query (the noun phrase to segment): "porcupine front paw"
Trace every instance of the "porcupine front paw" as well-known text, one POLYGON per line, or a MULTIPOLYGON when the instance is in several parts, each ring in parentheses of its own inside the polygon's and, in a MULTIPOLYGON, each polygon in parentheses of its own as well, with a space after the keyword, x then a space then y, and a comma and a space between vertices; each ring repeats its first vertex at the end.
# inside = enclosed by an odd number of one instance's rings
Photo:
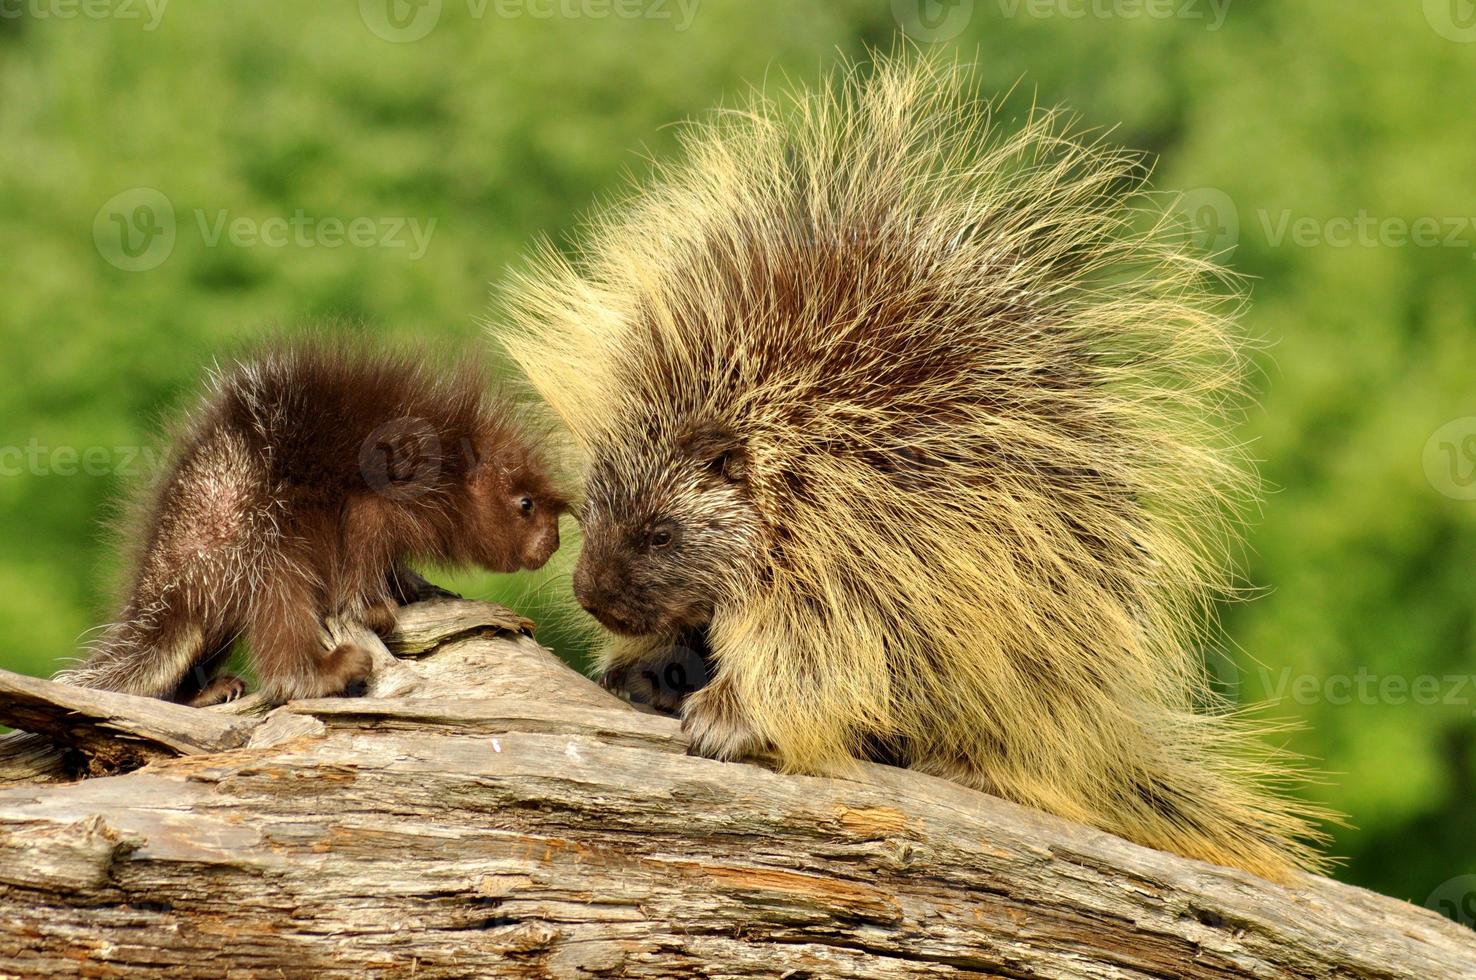
POLYGON ((442 598, 461 599, 460 595, 436 585, 405 566, 398 566, 389 572, 389 581, 392 595, 399 605, 442 598))
POLYGON ((679 643, 653 646, 638 657, 626 659, 611 658, 598 669, 595 676, 602 687, 634 704, 646 706, 665 715, 678 715, 685 700, 708 683, 711 675, 709 662, 699 653, 679 643))
POLYGON ((719 760, 730 761, 766 753, 769 748, 767 741, 754 731, 730 687, 719 680, 686 698, 682 705, 682 728, 689 740, 689 753, 719 760))
POLYGON ((594 678, 603 689, 618 696, 624 696, 626 684, 627 670, 624 666, 610 666, 596 671, 594 678))
POLYGON ((643 705, 663 714, 671 716, 677 715, 688 692, 674 690, 656 681, 657 674, 650 668, 638 665, 613 667, 597 674, 596 680, 604 689, 636 705, 643 705))

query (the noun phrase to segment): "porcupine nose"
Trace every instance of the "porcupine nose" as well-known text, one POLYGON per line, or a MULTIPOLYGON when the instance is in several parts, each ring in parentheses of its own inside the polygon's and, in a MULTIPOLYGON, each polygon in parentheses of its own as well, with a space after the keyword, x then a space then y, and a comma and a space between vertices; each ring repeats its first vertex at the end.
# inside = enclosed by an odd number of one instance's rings
POLYGON ((589 572, 585 562, 581 561, 577 565, 572 578, 572 587, 576 600, 584 610, 592 615, 596 614, 602 607, 595 580, 595 576, 589 572))
POLYGON ((573 589, 576 599, 583 609, 608 626, 624 622, 624 609, 621 600, 623 585, 619 569, 604 566, 599 563, 581 561, 576 568, 573 578, 573 589))
POLYGON ((556 521, 549 524, 546 528, 532 543, 525 558, 525 565, 531 569, 536 569, 544 565, 557 550, 559 546, 559 533, 556 521))

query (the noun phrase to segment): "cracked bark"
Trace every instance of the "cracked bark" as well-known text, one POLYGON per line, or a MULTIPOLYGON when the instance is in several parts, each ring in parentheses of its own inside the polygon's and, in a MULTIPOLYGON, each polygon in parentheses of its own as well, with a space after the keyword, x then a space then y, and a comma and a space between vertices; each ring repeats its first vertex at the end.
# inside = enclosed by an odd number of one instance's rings
POLYGON ((1476 976, 1476 935, 1424 909, 1310 875, 1289 888, 1153 850, 916 773, 865 764, 834 778, 802 777, 690 757, 674 720, 635 711, 574 673, 518 630, 522 621, 497 607, 442 599, 409 607, 365 697, 295 702, 263 714, 255 701, 205 712, 0 676, 0 720, 21 721, 72 747, 94 770, 143 764, 127 773, 68 782, 48 741, 13 735, 0 752, 0 975, 327 976, 931 977, 1092 978, 1361 977, 1424 980, 1476 976))

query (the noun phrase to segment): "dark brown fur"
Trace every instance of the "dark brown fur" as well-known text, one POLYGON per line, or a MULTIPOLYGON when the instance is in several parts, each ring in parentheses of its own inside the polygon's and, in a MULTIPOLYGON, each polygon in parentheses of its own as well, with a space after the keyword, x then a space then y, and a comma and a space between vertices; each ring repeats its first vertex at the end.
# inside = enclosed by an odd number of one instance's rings
POLYGON ((440 371, 412 355, 363 352, 344 342, 316 341, 269 350, 214 377, 202 402, 179 430, 165 474, 128 522, 127 537, 138 548, 122 613, 104 632, 87 661, 61 678, 86 686, 203 704, 238 696, 243 688, 233 677, 207 681, 208 672, 243 634, 263 690, 272 701, 336 694, 368 675, 368 651, 330 642, 324 621, 335 616, 385 633, 395 625, 398 605, 438 591, 405 566, 412 559, 508 572, 541 566, 558 547, 558 517, 567 507, 508 403, 489 396, 485 375, 473 366, 440 371))

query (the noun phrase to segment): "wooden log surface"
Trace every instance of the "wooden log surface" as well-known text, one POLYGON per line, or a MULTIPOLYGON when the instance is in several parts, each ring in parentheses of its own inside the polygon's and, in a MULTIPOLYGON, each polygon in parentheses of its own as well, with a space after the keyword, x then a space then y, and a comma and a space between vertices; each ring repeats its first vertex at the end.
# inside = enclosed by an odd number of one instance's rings
POLYGON ((159 737, 159 713, 121 719, 118 704, 5 677, 0 712, 26 710, 80 752, 105 752, 108 738, 147 741, 146 765, 125 774, 66 782, 39 765, 34 779, 0 788, 0 976, 295 976, 1228 978, 1476 978, 1476 934, 1425 909, 1311 875, 1288 887, 1157 851, 917 773, 864 763, 833 777, 784 776, 757 765, 690 758, 676 721, 635 710, 567 668, 497 607, 442 599, 406 609, 404 634, 388 642, 414 659, 382 654, 367 696, 294 702, 263 714, 253 703, 196 713, 194 731, 229 732, 236 745, 159 737))
POLYGON ((53 741, 79 749, 107 769, 136 768, 155 758, 215 752, 242 746, 257 723, 249 719, 198 710, 154 699, 69 686, 0 670, 0 723, 49 737, 53 741))

